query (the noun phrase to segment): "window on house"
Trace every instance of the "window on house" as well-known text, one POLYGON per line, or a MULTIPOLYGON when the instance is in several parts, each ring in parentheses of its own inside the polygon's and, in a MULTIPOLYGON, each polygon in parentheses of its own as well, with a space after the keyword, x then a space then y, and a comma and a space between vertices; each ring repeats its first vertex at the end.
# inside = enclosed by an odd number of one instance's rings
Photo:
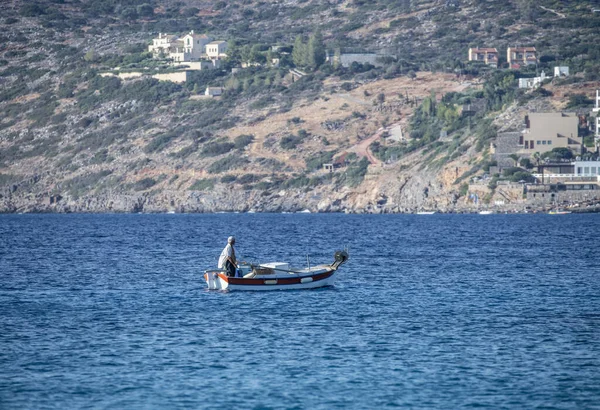
POLYGON ((552 141, 550 139, 548 142, 548 145, 552 145, 552 141))
POLYGON ((581 175, 582 173, 582 169, 581 167, 577 167, 577 175, 581 175))
POLYGON ((541 141, 539 140, 537 140, 537 145, 541 145, 541 141))
POLYGON ((589 174, 589 167, 584 167, 584 174, 587 175, 589 174))
POLYGON ((546 145, 546 140, 543 140, 542 143, 542 145, 546 145))
POLYGON ((524 148, 527 149, 529 148, 529 141, 525 141, 525 143, 524 148))
POLYGON ((597 175, 597 168, 595 167, 591 167, 591 174, 593 175, 597 175))

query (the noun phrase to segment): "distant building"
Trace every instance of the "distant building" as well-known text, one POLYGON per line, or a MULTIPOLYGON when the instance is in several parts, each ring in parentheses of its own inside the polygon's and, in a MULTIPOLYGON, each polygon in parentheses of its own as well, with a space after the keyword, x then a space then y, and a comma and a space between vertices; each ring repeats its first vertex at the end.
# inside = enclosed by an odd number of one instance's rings
POLYGON ((547 77, 546 76, 544 71, 542 71, 541 76, 537 77, 529 78, 520 78, 518 81, 519 88, 526 89, 534 88, 540 86, 547 77))
POLYGON ((517 69, 525 65, 536 64, 539 62, 537 56, 537 51, 535 47, 507 47, 507 61, 511 69, 512 68, 517 69))
POLYGON ((574 175, 578 176, 589 177, 595 177, 600 176, 600 161, 596 160, 597 161, 585 161, 577 160, 573 163, 574 167, 574 175))
POLYGON ((574 113, 559 113, 530 113, 526 118, 526 128, 522 134, 519 143, 522 147, 517 153, 520 154, 532 154, 536 152, 543 153, 551 150, 555 148, 569 148, 575 153, 581 153, 582 139, 579 135, 579 117, 574 113))
POLYGON ((332 64, 338 64, 344 67, 350 67, 354 62, 362 64, 370 64, 374 66, 381 66, 383 65, 380 58, 385 56, 383 55, 375 53, 336 53, 331 56, 328 52, 326 56, 326 61, 332 64))
POLYGON ((204 34, 197 34, 192 30, 181 38, 175 35, 160 33, 158 37, 153 39, 153 44, 148 47, 149 52, 153 53, 154 56, 160 58, 169 58, 176 62, 196 62, 208 59, 217 60, 226 56, 227 41, 212 41, 212 38, 204 34))
POLYGON ((159 33, 158 37, 153 39, 153 44, 148 47, 148 51, 155 55, 160 54, 168 54, 170 50, 176 47, 180 43, 178 37, 174 35, 159 33))
POLYGON ((497 67, 498 65, 499 56, 498 52, 496 48, 469 48, 468 55, 469 61, 474 61, 483 62, 487 65, 497 67))
POLYGON ((227 57, 226 51, 228 45, 226 41, 214 41, 206 44, 206 52, 207 56, 211 59, 216 60, 227 57))
POLYGON ((224 90, 222 87, 207 87, 205 91, 205 95, 208 96, 212 97, 221 96, 224 90))
POLYGON ((182 43, 182 47, 181 49, 183 53, 182 59, 176 60, 177 61, 196 61, 201 59, 205 53, 205 46, 213 40, 205 34, 195 34, 193 30, 181 39, 182 43))
POLYGON ((569 67, 567 66, 557 66, 555 67, 554 68, 554 77, 565 77, 569 76, 569 67))

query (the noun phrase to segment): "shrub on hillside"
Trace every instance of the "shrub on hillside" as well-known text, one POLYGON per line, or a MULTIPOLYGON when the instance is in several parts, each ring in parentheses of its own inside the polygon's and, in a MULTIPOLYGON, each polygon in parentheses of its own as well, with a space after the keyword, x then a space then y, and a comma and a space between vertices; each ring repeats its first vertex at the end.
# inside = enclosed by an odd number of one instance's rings
POLYGON ((235 144, 227 141, 227 142, 220 141, 217 141, 206 144, 201 152, 202 156, 216 156, 228 153, 235 147, 235 144))
POLYGON ((171 141, 178 136, 173 133, 163 133, 165 134, 160 134, 156 137, 144 148, 144 152, 149 153, 160 151, 170 144, 171 141))
POLYGON ((229 170, 239 168, 245 165, 250 162, 246 158, 242 158, 234 155, 230 155, 226 157, 216 161, 208 167, 207 171, 213 174, 225 172, 229 170))
POLYGON ((291 135, 284 136, 281 140, 280 143, 281 148, 291 150, 289 149, 294 149, 303 142, 303 138, 299 135, 298 136, 289 134, 291 135))
POLYGON ((324 163, 329 163, 332 159, 335 152, 333 151, 328 151, 326 152, 318 153, 306 159, 306 166, 308 170, 318 170, 322 168, 324 163))
POLYGON ((570 95, 569 96, 569 100, 567 104, 566 109, 571 109, 591 106, 594 102, 584 94, 572 94, 570 95))
POLYGON ((111 174, 113 172, 106 170, 79 176, 78 176, 66 181, 61 184, 61 192, 69 192, 71 196, 77 198, 85 192, 92 190, 99 181, 103 178, 111 174))
POLYGON ((254 141, 254 136, 252 135, 242 134, 235 138, 234 143, 234 147, 239 150, 243 149, 254 141))
POLYGON ((568 148, 562 147, 558 147, 556 148, 555 148, 550 151, 543 153, 541 157, 545 159, 557 160, 566 159, 572 159, 574 155, 572 151, 568 148))
POLYGON ((236 181, 237 179, 238 178, 234 175, 232 175, 228 174, 223 176, 220 181, 223 183, 231 183, 236 181))
POLYGON ((190 186, 189 190, 202 191, 208 190, 212 190, 214 187, 215 182, 214 179, 198 179, 200 180, 196 180, 192 186, 190 186))
POLYGON ((346 171, 341 180, 344 184, 353 187, 360 185, 362 182, 367 172, 369 161, 364 157, 357 163, 355 163, 347 167, 346 171))
POLYGON ((152 187, 157 184, 156 180, 152 178, 144 178, 134 183, 133 188, 134 190, 139 191, 146 190, 152 187))
POLYGON ((245 174, 237 178, 237 182, 244 185, 252 183, 259 181, 262 177, 261 175, 258 175, 250 173, 249 174, 245 174))

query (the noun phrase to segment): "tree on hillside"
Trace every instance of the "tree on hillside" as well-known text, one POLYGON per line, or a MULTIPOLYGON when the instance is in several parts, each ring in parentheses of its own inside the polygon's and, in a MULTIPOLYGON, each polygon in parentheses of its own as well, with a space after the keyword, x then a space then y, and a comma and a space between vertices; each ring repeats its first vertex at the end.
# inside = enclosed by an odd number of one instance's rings
POLYGON ((301 36, 300 35, 296 37, 292 54, 294 64, 298 67, 302 67, 305 65, 306 57, 306 47, 301 36))
POLYGON ((318 30, 310 36, 307 43, 304 42, 301 36, 296 37, 292 54, 293 61, 295 66, 312 70, 316 70, 325 62, 326 56, 326 52, 321 33, 318 30))
POLYGON ((588 97, 584 94, 570 94, 569 96, 569 100, 567 104, 566 109, 570 109, 577 108, 587 107, 593 104, 593 100, 588 97))
POLYGON ((128 21, 130 22, 135 20, 138 18, 138 14, 136 9, 132 7, 126 7, 121 10, 119 14, 119 18, 122 20, 128 21))
POLYGON ((436 98, 435 93, 436 92, 432 91, 429 97, 425 98, 422 104, 422 109, 423 113, 430 117, 435 115, 436 113, 436 98))
POLYGON ((140 17, 149 18, 153 17, 154 15, 154 11, 153 7, 146 3, 137 6, 137 13, 140 17))
POLYGON ((88 62, 94 62, 98 61, 98 56, 94 49, 89 49, 84 56, 84 60, 88 62))
POLYGON ((227 58, 232 64, 236 65, 240 63, 242 61, 241 54, 242 47, 237 40, 233 39, 228 42, 227 58))
POLYGON ((326 54, 325 47, 323 41, 322 36, 319 30, 318 30, 310 36, 307 46, 306 51, 306 66, 311 69, 315 70, 319 67, 325 62, 326 54))
POLYGON ((558 147, 553 149, 550 151, 543 153, 541 157, 545 159, 546 158, 553 160, 568 159, 572 159, 574 155, 572 151, 568 148, 564 147, 558 147))

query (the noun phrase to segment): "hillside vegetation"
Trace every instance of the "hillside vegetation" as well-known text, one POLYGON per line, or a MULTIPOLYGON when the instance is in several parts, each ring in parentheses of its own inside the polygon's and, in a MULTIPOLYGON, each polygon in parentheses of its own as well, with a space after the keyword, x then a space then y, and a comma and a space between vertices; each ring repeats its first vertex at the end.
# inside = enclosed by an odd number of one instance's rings
POLYGON ((55 211, 59 212, 152 211, 284 211, 308 208, 314 211, 401 212, 424 208, 457 209, 464 205, 465 183, 490 167, 489 146, 498 129, 519 121, 520 115, 530 107, 552 109, 589 105, 600 80, 600 45, 597 38, 600 13, 592 13, 592 1, 395 1, 373 0, 333 1, 139 1, 74 0, 14 1, 3 10, 0 50, 0 212, 55 211), (184 85, 147 77, 123 79, 106 74, 133 71, 148 73, 173 72, 173 67, 147 53, 147 46, 159 32, 182 34, 191 30, 229 41, 230 50, 220 69, 193 72, 184 85), (494 69, 466 61, 468 47, 497 47, 503 66, 508 45, 535 45, 541 64, 521 70, 494 69), (543 70, 550 74, 554 65, 569 65, 572 76, 527 93, 516 88, 517 77, 532 77, 543 70), (378 52, 377 65, 354 63, 347 68, 324 60, 345 52, 378 52), (201 96, 207 86, 225 87, 224 95, 215 99, 201 96), (465 105, 478 107, 470 116, 462 112, 465 105), (323 164, 335 164, 334 172, 324 172, 323 164), (289 69, 299 69, 305 76, 292 76, 289 69), (403 141, 391 139, 401 129, 403 141), (233 74, 231 68, 249 65, 233 74), (270 63, 279 58, 279 67, 270 63))

